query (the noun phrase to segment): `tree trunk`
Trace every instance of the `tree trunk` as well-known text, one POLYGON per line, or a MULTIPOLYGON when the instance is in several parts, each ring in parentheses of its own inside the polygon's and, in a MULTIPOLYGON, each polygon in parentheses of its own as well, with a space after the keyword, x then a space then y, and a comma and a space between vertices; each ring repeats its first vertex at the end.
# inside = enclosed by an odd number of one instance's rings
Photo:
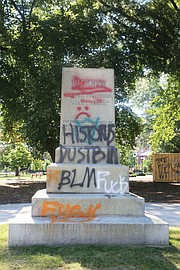
POLYGON ((15 169, 15 175, 18 176, 19 176, 19 168, 17 166, 15 169))
POLYGON ((52 147, 50 150, 49 148, 49 153, 51 157, 53 162, 55 162, 55 151, 52 147))

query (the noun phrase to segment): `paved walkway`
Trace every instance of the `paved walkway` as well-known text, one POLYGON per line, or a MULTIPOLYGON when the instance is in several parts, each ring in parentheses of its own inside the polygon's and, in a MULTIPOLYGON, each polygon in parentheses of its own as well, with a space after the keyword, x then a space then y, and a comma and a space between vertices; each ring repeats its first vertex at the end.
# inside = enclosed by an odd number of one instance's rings
MULTIPOLYGON (((156 203, 145 203, 145 209, 146 213, 157 216, 158 217, 165 221, 171 226, 180 226, 180 204, 156 203)), ((9 223, 23 207, 32 205, 30 204, 0 204, 0 224, 7 223, 9 223)))
POLYGON ((151 175, 146 175, 144 176, 143 176, 129 177, 130 182, 131 181, 138 181, 149 182, 153 182, 153 176, 151 175))

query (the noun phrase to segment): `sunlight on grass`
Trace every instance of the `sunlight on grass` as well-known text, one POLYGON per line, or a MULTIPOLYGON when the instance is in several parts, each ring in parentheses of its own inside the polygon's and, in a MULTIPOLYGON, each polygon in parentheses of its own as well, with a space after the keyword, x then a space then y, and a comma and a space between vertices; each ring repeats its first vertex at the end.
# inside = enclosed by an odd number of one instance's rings
POLYGON ((178 250, 179 250, 179 254, 178 252, 177 257, 176 255, 175 257, 173 252, 163 253, 164 258, 168 259, 167 260, 172 262, 176 268, 173 269, 180 269, 180 227, 170 227, 170 244, 178 250))
POLYGON ((60 270, 94 270, 98 269, 102 270, 106 269, 111 270, 119 269, 123 270, 127 269, 150 270, 175 270, 180 269, 180 227, 170 227, 170 247, 158 247, 136 246, 96 246, 90 245, 84 246, 80 245, 74 246, 48 247, 50 246, 17 247, 8 249, 8 225, 0 225, 0 270, 10 270, 8 269, 17 270, 39 270, 43 269, 60 270))
POLYGON ((170 227, 170 233, 171 231, 170 236, 170 242, 171 244, 180 248, 180 227, 170 227))

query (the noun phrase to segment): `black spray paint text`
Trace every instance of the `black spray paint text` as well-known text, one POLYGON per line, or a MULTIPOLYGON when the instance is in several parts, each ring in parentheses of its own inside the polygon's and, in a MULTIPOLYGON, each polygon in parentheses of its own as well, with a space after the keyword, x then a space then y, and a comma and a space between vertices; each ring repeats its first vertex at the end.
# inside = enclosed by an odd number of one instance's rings
POLYGON ((119 164, 118 151, 115 147, 108 147, 104 149, 99 146, 83 147, 69 147, 61 145, 60 146, 60 157, 58 161, 58 163, 68 162, 72 162, 75 160, 77 164, 82 163, 91 163, 96 164, 101 162, 102 161, 108 164, 119 164))
POLYGON ((107 146, 110 146, 113 141, 114 143, 115 135, 115 130, 114 132, 115 125, 113 124, 104 125, 106 124, 100 124, 99 126, 91 125, 87 125, 79 126, 71 124, 67 125, 63 124, 62 129, 63 140, 63 144, 66 145, 68 139, 70 139, 70 143, 72 144, 81 143, 86 143, 89 145, 93 144, 95 142, 106 142, 107 146))
POLYGON ((86 167, 84 174, 79 182, 79 177, 77 177, 77 171, 76 169, 70 170, 72 171, 66 170, 62 170, 60 182, 58 185, 58 189, 61 190, 61 188, 65 185, 69 185, 71 189, 72 188, 76 186, 78 186, 82 188, 86 186, 88 188, 91 186, 95 187, 95 188, 101 192, 118 194, 124 194, 129 191, 128 190, 128 183, 126 179, 126 176, 120 175, 118 175, 118 179, 108 181, 108 176, 110 176, 110 172, 108 171, 103 171, 95 170, 95 168, 90 169, 89 167, 86 167))

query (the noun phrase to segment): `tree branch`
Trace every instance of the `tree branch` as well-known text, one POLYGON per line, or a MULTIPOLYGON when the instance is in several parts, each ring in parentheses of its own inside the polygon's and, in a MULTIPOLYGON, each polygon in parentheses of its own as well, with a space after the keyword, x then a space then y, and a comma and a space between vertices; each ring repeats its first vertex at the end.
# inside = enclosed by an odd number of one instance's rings
MULTIPOLYGON (((112 11, 118 13, 125 18, 129 20, 129 22, 134 23, 134 22, 140 24, 141 24, 141 20, 137 17, 139 16, 133 16, 124 11, 122 7, 119 6, 117 7, 112 6, 108 4, 103 0, 99 0, 99 1, 103 6, 107 8, 109 12, 112 11)), ((120 23, 120 19, 117 18, 113 16, 113 19, 116 23, 120 23)))
POLYGON ((0 45, 0 50, 3 51, 7 51, 8 49, 8 48, 0 45))
POLYGON ((21 11, 16 4, 14 0, 11 0, 11 4, 12 4, 16 11, 18 11, 18 12, 22 19, 23 19, 23 15, 21 11))
POLYGON ((109 9, 110 8, 112 7, 104 1, 103 0, 99 0, 100 3, 104 6, 109 9))
POLYGON ((37 1, 38 0, 33 0, 29 14, 28 25, 30 29, 30 23, 33 9, 37 1))
POLYGON ((174 0, 170 0, 170 1, 174 8, 178 11, 179 9, 177 5, 174 0))

